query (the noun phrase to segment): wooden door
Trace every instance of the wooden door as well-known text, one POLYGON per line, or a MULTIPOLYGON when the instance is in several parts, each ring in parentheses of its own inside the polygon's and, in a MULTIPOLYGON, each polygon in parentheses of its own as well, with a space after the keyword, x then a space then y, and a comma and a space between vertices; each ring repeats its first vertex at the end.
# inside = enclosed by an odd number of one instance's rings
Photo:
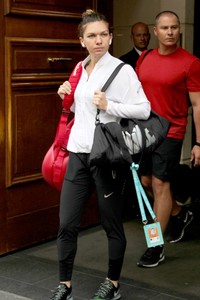
MULTIPOLYGON (((97 9, 98 5, 97 1, 91 0, 76 0, 71 1, 61 0, 4 0, 1 4, 1 12, 0 21, 3 29, 0 36, 1 41, 0 52, 0 66, 5 70, 0 98, 0 111, 1 115, 0 122, 1 127, 0 132, 0 162, 1 166, 0 183, 0 228, 1 232, 0 239, 0 254, 6 253, 24 247, 55 237, 57 232, 58 222, 59 192, 51 188, 42 178, 41 167, 43 157, 53 141, 61 111, 61 102, 57 94, 57 89, 62 82, 67 79, 75 64, 84 58, 86 54, 81 48, 77 35, 77 26, 80 21, 82 12, 88 7, 97 9)), ((99 223, 97 204, 94 194, 89 201, 82 222, 82 227, 90 226, 99 223)), ((106 10, 106 6, 100 6, 101 11, 106 10)), ((109 0, 109 15, 110 13, 110 2, 109 0)))

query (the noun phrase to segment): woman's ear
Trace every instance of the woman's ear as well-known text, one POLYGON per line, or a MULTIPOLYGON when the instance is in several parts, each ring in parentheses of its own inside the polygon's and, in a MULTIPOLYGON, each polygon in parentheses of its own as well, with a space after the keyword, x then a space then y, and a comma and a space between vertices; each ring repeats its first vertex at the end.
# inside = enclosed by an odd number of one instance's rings
POLYGON ((113 44, 112 43, 112 41, 113 37, 111 32, 110 36, 109 45, 113 44))
POLYGON ((86 47, 82 39, 83 38, 80 38, 80 42, 82 47, 85 48, 86 47))

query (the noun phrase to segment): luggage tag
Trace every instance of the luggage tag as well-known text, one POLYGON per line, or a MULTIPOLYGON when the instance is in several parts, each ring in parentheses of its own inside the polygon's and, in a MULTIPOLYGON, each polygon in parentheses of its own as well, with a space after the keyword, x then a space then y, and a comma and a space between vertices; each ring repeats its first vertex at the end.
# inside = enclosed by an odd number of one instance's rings
POLYGON ((144 225, 143 227, 147 244, 148 248, 157 246, 165 244, 164 243, 164 242, 160 224, 157 220, 153 210, 148 199, 140 181, 137 172, 139 166, 138 164, 132 163, 131 168, 130 168, 132 172, 137 196, 142 219, 142 221, 144 225), (154 221, 154 223, 148 224, 148 220, 147 220, 143 202, 143 200, 151 216, 154 221))
POLYGON ((147 244, 148 248, 157 246, 165 244, 164 243, 164 242, 161 229, 160 224, 159 222, 154 222, 156 223, 148 224, 144 225, 143 227, 147 244))

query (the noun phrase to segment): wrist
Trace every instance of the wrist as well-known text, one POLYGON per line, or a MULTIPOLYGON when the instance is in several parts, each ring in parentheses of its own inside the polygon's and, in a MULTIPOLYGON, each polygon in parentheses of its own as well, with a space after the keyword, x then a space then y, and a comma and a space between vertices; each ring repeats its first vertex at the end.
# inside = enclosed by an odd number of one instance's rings
POLYGON ((200 147, 200 142, 195 142, 195 146, 196 145, 200 147))

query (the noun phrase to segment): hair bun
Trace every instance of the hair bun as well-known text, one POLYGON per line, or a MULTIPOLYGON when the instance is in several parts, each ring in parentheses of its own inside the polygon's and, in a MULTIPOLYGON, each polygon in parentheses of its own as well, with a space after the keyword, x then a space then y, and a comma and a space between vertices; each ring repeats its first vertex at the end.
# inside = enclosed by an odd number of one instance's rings
POLYGON ((82 18, 83 18, 87 16, 89 16, 95 14, 95 11, 91 9, 87 9, 84 13, 83 11, 82 18))

